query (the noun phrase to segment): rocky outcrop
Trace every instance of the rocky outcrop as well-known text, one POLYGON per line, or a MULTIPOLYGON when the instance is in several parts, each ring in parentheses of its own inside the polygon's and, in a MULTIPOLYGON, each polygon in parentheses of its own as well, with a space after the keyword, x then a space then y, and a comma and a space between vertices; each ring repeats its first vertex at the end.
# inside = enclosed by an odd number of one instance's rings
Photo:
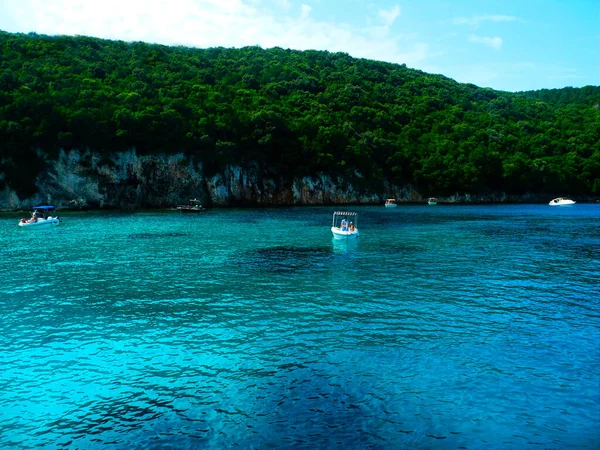
POLYGON ((89 151, 67 151, 61 151, 57 159, 49 162, 47 170, 40 174, 36 182, 38 193, 31 198, 20 198, 16 192, 7 187, 0 195, 0 208, 6 210, 28 208, 35 204, 52 204, 62 208, 164 208, 187 202, 191 198, 198 198, 207 206, 252 205, 302 205, 361 203, 380 203, 385 196, 374 193, 360 193, 342 179, 336 179, 323 175, 292 180, 276 179, 265 176, 259 167, 227 166, 223 172, 207 177, 201 165, 185 154, 138 155, 135 150, 113 154, 108 158, 89 151))
MULTIPOLYGON (((206 175, 201 164, 194 161, 192 157, 182 154, 138 155, 135 150, 112 154, 108 158, 89 151, 60 151, 57 160, 51 161, 44 155, 49 168, 40 174, 36 182, 38 192, 34 197, 22 198, 9 187, 0 192, 0 210, 26 209, 36 204, 52 204, 61 208, 120 208, 127 209, 150 208, 168 208, 196 197, 208 206, 324 205, 329 204, 381 204, 387 198, 396 198, 398 203, 424 203, 426 199, 411 186, 386 186, 375 192, 359 190, 349 180, 323 175, 299 178, 293 180, 277 179, 265 175, 258 166, 244 168, 233 165, 227 167, 222 172, 210 176, 206 175)), ((467 194, 460 194, 438 199, 439 203, 498 203, 511 201, 544 202, 547 196, 508 198, 504 193, 484 197, 467 194)), ((355 179, 360 179, 360 174, 355 174, 355 179)))

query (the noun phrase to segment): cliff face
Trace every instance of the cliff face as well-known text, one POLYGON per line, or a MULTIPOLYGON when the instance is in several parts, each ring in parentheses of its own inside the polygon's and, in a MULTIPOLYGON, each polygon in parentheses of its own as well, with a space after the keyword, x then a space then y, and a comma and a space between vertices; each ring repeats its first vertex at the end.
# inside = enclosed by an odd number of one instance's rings
POLYGON ((317 177, 289 180, 266 178, 258 168, 242 168, 238 166, 229 166, 221 173, 208 177, 201 166, 182 154, 140 156, 134 150, 112 154, 110 159, 104 158, 92 152, 72 150, 68 152, 61 151, 57 160, 46 160, 47 168, 35 181, 39 192, 31 198, 20 198, 17 192, 7 187, 0 195, 0 209, 28 208, 34 204, 51 204, 63 208, 164 208, 187 202, 191 198, 199 198, 206 206, 253 205, 309 205, 358 203, 365 204, 382 202, 387 195, 394 195, 399 199, 420 200, 420 195, 409 189, 397 189, 384 195, 377 193, 361 193, 342 179, 334 180, 324 175, 317 177))
MULTIPOLYGON (((108 159, 92 152, 73 150, 68 152, 61 151, 57 160, 46 159, 47 169, 38 176, 36 184, 39 193, 25 199, 9 187, 0 192, 0 210, 27 209, 36 204, 51 204, 63 209, 108 208, 134 209, 145 208, 168 208, 185 203, 192 198, 199 198, 205 206, 244 206, 382 204, 386 198, 395 198, 400 203, 425 203, 426 197, 410 186, 383 186, 376 192, 361 190, 345 179, 324 175, 287 180, 267 177, 258 167, 243 168, 239 166, 228 166, 220 173, 208 177, 200 164, 196 164, 185 154, 138 155, 135 150, 113 154, 108 159)), ((438 201, 444 203, 489 203, 512 202, 545 203, 555 196, 535 194, 511 197, 501 193, 486 196, 472 195, 465 193, 446 197, 438 197, 438 201)), ((594 201, 589 198, 580 200, 594 201)))

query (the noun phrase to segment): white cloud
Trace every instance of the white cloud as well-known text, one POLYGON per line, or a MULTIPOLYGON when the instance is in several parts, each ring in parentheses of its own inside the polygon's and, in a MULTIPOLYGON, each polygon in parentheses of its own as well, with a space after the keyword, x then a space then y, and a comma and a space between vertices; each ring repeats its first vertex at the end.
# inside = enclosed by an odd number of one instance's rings
POLYGON ((503 41, 500 37, 482 37, 474 35, 469 36, 469 41, 476 43, 480 43, 495 49, 498 50, 502 47, 503 41))
POLYGON ((515 16, 501 15, 482 15, 478 16, 474 16, 469 18, 465 17, 457 17, 453 19, 453 23, 457 25, 465 25, 478 26, 482 22, 506 22, 521 21, 521 19, 515 16))
POLYGON ((301 18, 304 19, 308 17, 309 16, 312 9, 309 5, 303 4, 301 6, 301 18))
POLYGON ((379 10, 378 14, 384 25, 384 26, 389 27, 393 24, 395 20, 400 14, 400 9, 399 5, 395 5, 391 10, 379 10))
MULTIPOLYGON (((301 16, 292 17, 257 0, 145 0, 142 8, 138 3, 119 0, 104 0, 97 2, 82 0, 3 0, 0 4, 0 29, 12 32, 35 32, 45 34, 85 35, 104 38, 206 48, 215 46, 234 47, 257 45, 267 48, 276 46, 301 50, 311 49, 347 52, 352 56, 412 65, 426 59, 429 55, 427 43, 391 35, 386 27, 362 27, 319 21, 312 18, 312 9, 307 5, 301 5, 301 16)), ((401 12, 398 6, 379 15, 386 25, 390 26, 401 12)), ((278 4, 283 7, 290 1, 284 0, 278 4)))

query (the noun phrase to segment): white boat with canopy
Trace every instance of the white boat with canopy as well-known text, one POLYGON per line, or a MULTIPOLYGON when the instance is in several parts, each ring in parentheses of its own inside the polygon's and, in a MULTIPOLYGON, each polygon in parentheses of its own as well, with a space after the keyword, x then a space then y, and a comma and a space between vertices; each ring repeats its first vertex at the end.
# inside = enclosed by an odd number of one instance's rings
POLYGON ((428 199, 428 205, 437 205, 437 198, 433 198, 433 197, 428 199))
POLYGON ((358 214, 354 212, 334 212, 331 230, 334 238, 338 240, 349 239, 353 239, 358 237, 359 233, 357 225, 358 214))
POLYGON ((559 206, 572 205, 576 203, 575 201, 565 198, 560 197, 552 200, 549 203, 550 206, 559 206))
POLYGON ((396 200, 392 198, 393 199, 386 199, 385 206, 387 208, 393 208, 397 207, 397 205, 396 200))
POLYGON ((23 228, 33 229, 37 229, 46 228, 59 225, 61 221, 57 216, 48 215, 48 213, 55 210, 55 206, 35 206, 30 219, 22 218, 18 225, 23 228))

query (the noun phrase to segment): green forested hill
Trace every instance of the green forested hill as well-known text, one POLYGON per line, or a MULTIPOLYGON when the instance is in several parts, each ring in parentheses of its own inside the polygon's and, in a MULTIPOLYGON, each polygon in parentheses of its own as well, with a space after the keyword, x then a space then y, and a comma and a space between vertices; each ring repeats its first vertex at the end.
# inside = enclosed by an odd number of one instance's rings
POLYGON ((376 187, 388 183, 417 186, 423 194, 506 192, 512 194, 542 192, 581 195, 600 194, 600 88, 564 89, 513 94, 456 82, 440 75, 432 75, 399 65, 353 58, 345 54, 319 51, 265 50, 257 47, 196 49, 114 41, 83 37, 55 37, 0 33, 0 174, 0 182, 26 194, 34 191, 33 180, 46 163, 41 155, 52 158, 60 148, 90 149, 102 155, 135 147, 141 153, 186 152, 204 163, 205 170, 216 172, 226 164, 257 165, 267 174, 291 177, 324 173, 344 176, 361 185, 376 187))
POLYGON ((559 89, 543 89, 535 91, 526 91, 518 94, 527 98, 534 99, 563 106, 565 105, 578 103, 593 106, 597 109, 600 105, 600 87, 592 86, 586 86, 582 88, 574 88, 570 87, 559 89))

